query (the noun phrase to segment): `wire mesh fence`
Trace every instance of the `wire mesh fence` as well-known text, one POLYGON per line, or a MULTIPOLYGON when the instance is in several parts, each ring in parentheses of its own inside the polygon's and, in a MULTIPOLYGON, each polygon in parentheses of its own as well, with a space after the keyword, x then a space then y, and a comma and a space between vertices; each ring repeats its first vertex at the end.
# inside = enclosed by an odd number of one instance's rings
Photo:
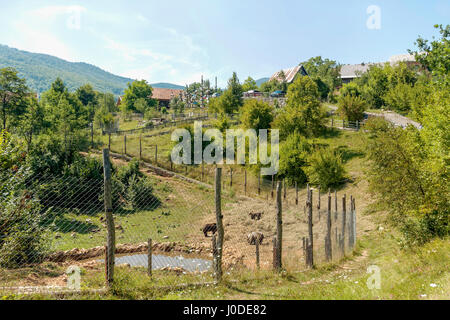
MULTIPOLYGON (((98 168, 96 175, 86 178, 79 171, 57 176, 50 173, 32 174, 24 172, 0 176, 1 202, 0 225, 0 290, 10 288, 63 288, 72 283, 73 270, 81 269, 81 288, 97 289, 105 287, 105 259, 108 266, 108 234, 114 233, 114 282, 125 278, 140 282, 148 282, 151 287, 169 287, 193 283, 209 283, 217 280, 217 271, 214 266, 217 253, 218 216, 217 211, 217 188, 203 184, 191 183, 172 177, 150 173, 137 162, 128 163, 118 158, 113 158, 110 195, 114 230, 108 229, 108 211, 105 215, 105 179, 102 166, 98 168)), ((273 270, 278 247, 282 247, 282 267, 291 270, 303 270, 307 265, 305 239, 313 239, 314 264, 341 258, 353 249, 355 233, 355 206, 353 201, 347 201, 334 195, 328 211, 328 195, 318 196, 318 190, 310 190, 315 199, 309 201, 304 189, 281 188, 279 196, 276 187, 272 198, 272 180, 262 179, 259 187, 266 192, 266 196, 252 197, 235 193, 226 177, 221 176, 221 212, 224 234, 219 247, 221 255, 221 268, 225 277, 232 277, 243 270, 273 270), (281 209, 282 245, 276 246, 280 222, 277 217, 281 209), (330 242, 331 260, 327 255, 326 242, 330 242), (308 205, 313 213, 309 216, 308 205)))

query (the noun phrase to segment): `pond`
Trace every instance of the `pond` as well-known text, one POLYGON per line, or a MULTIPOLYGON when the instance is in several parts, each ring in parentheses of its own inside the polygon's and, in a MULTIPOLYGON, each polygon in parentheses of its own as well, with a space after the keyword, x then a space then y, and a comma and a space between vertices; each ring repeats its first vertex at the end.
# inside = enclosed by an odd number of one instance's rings
MULTIPOLYGON (((193 272, 198 271, 200 272, 207 271, 212 267, 212 261, 198 258, 186 258, 182 256, 167 256, 158 254, 160 255, 152 255, 152 270, 161 269, 167 267, 174 268, 176 267, 181 268, 189 272, 193 272)), ((133 267, 148 267, 148 256, 145 254, 134 254, 136 255, 116 256, 115 261, 116 266, 123 264, 128 264, 133 267)), ((101 260, 96 260, 99 262, 105 262, 102 258, 101 260)))

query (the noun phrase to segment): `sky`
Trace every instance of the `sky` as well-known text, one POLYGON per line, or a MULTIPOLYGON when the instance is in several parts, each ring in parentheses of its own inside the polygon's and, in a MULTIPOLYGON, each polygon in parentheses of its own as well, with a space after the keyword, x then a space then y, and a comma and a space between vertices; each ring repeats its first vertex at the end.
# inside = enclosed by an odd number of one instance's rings
POLYGON ((242 81, 249 76, 255 78, 268 77, 275 72, 298 64, 314 56, 320 56, 345 64, 387 61, 391 55, 407 53, 407 49, 414 49, 414 43, 419 35, 429 39, 437 33, 433 25, 450 23, 450 0, 389 0, 383 1, 369 0, 319 0, 315 1, 293 0, 268 1, 264 0, 193 0, 189 1, 167 0, 100 0, 90 1, 24 0, 12 1, 0 0, 0 44, 28 51, 53 55, 69 61, 90 63, 115 74, 136 79, 144 79, 150 82, 169 82, 183 85, 200 80, 202 75, 212 81, 217 76, 219 86, 224 87, 234 70, 242 81))

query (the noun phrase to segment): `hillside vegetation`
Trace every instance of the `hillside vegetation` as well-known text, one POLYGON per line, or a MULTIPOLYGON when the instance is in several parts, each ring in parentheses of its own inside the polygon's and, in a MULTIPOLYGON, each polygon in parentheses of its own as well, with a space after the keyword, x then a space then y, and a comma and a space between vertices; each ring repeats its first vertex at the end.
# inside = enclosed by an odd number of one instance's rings
MULTIPOLYGON (((69 62, 50 55, 27 52, 5 46, 0 44, 0 68, 12 67, 19 71, 19 75, 27 80, 27 84, 31 89, 40 93, 48 90, 57 77, 60 77, 66 85, 69 91, 73 91, 87 83, 91 84, 96 91, 112 93, 115 95, 121 95, 129 82, 134 80, 129 78, 118 76, 103 70, 93 65, 81 62, 69 62)), ((183 89, 184 87, 168 83, 155 83, 152 87, 162 88, 183 89)))

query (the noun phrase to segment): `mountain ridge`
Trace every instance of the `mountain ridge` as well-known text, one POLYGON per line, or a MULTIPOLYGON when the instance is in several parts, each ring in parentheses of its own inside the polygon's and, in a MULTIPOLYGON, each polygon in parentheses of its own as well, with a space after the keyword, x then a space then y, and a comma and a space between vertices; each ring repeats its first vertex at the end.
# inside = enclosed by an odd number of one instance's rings
MULTIPOLYGON (((103 92, 110 92, 116 95, 122 95, 128 83, 134 81, 133 79, 116 75, 91 64, 84 62, 70 62, 65 60, 48 54, 28 52, 0 44, 0 68, 11 67, 15 68, 19 73, 19 75, 27 80, 27 85, 33 90, 40 93, 49 89, 54 80, 59 77, 63 80, 70 91, 73 91, 85 84, 89 83, 93 86, 95 90, 103 92)), ((183 89, 184 87, 176 84, 160 82, 151 84, 154 88, 160 88, 183 89)))

